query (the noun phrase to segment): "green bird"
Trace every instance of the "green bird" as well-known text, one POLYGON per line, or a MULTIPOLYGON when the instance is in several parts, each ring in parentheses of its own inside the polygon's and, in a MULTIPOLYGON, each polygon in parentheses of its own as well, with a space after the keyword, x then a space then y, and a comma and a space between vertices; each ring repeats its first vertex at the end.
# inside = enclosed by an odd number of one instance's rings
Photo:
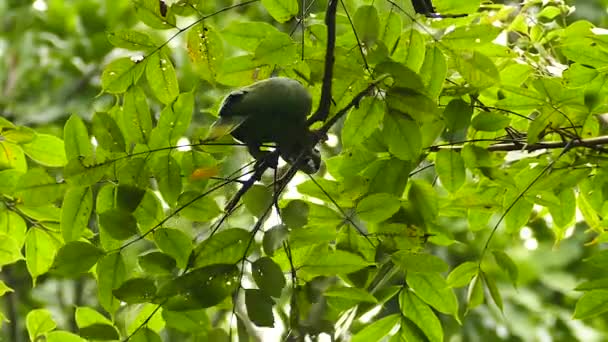
POLYGON ((219 118, 213 125, 210 132, 209 139, 214 139, 229 133, 238 140, 246 144, 250 153, 255 159, 260 160, 268 153, 260 149, 264 143, 275 143, 281 157, 290 164, 297 164, 299 169, 309 174, 317 172, 320 166, 321 159, 318 151, 314 149, 315 135, 309 128, 306 121, 312 107, 312 97, 305 87, 298 81, 284 77, 273 77, 252 84, 232 92, 224 99, 219 111, 219 118))

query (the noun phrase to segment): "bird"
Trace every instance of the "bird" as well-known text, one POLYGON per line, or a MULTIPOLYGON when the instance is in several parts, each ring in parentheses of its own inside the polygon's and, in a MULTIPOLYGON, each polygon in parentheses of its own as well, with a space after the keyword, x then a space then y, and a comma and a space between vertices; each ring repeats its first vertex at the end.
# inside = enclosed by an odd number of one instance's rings
POLYGON ((224 98, 218 113, 219 118, 212 126, 207 139, 215 139, 227 134, 231 134, 236 139, 242 142, 247 146, 250 153, 256 160, 262 160, 269 152, 260 150, 263 144, 270 143, 275 143, 280 156, 288 163, 309 174, 316 173, 319 169, 321 161, 320 152, 313 147, 317 140, 314 132, 310 130, 306 119, 312 108, 312 96, 308 91, 299 81, 285 77, 271 77, 233 91, 224 98))

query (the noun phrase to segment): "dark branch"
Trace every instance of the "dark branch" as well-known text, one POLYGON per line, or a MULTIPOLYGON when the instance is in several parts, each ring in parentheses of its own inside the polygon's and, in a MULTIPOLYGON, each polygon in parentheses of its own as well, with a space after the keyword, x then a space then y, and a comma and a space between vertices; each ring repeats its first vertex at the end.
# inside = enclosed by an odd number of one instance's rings
POLYGON ((331 105, 331 98, 333 74, 333 68, 335 59, 334 55, 336 34, 336 13, 338 0, 330 0, 326 13, 325 21, 327 29, 327 41, 325 59, 324 74, 320 102, 316 111, 308 120, 308 124, 310 125, 318 121, 325 121, 329 114, 331 105))
MULTIPOLYGON (((598 147, 602 145, 608 144, 608 136, 601 136, 598 137, 568 141, 555 141, 541 142, 529 145, 519 142, 495 144, 485 148, 489 151, 525 151, 530 152, 543 149, 551 149, 564 148, 568 146, 572 148, 577 147, 584 147, 596 149, 598 147)), ((443 149, 461 151, 464 147, 464 145, 435 145, 428 148, 429 152, 437 152, 443 149)))

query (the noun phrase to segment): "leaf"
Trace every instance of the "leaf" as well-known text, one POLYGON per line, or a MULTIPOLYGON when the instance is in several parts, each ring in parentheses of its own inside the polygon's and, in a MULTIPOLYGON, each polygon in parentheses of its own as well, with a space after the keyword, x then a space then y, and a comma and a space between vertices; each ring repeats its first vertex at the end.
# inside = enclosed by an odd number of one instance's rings
POLYGON ((201 22, 190 29, 187 36, 187 43, 188 53, 194 64, 195 69, 202 78, 212 83, 214 83, 220 71, 224 59, 223 42, 220 36, 216 30, 205 22, 201 22))
POLYGON ((27 228, 25 220, 20 215, 13 211, 3 210, 0 209, 0 234, 4 234, 12 238, 16 243, 20 250, 25 242, 27 228))
POLYGON ((221 231, 210 237, 195 248, 194 254, 196 257, 193 264, 197 267, 220 263, 232 264, 237 262, 252 252, 252 249, 247 250, 249 240, 252 238, 249 231, 237 228, 232 228, 221 231))
POLYGON ((194 108, 194 97, 192 92, 180 94, 174 104, 166 106, 161 112, 159 121, 156 127, 152 130, 150 140, 150 147, 157 148, 171 146, 175 146, 180 138, 184 137, 191 122, 194 108))
POLYGON ((443 113, 443 118, 445 119, 446 127, 446 133, 448 140, 452 141, 459 140, 466 138, 467 129, 471 121, 471 117, 473 113, 473 109, 471 105, 460 99, 454 99, 449 102, 443 113))
POLYGON ((22 172, 27 172, 27 163, 23 149, 19 145, 15 144, 5 141, 0 141, 0 169, 16 169, 22 172))
POLYGON ((176 19, 171 11, 163 13, 161 10, 161 3, 157 0, 134 0, 133 2, 135 11, 137 18, 150 27, 156 29, 166 29, 175 28, 176 19))
POLYGON ((502 114, 495 112, 481 112, 473 118, 472 122, 472 127, 479 131, 483 131, 492 132, 501 130, 508 126, 511 122, 510 118, 502 114))
POLYGON ((129 212, 133 212, 137 209, 146 193, 144 189, 129 185, 125 185, 121 184, 116 189, 115 206, 120 209, 129 212))
POLYGON ((274 327, 274 320, 272 308, 275 303, 270 297, 260 290, 256 289, 245 289, 245 303, 249 319, 257 326, 262 327, 274 327))
POLYGON ((124 134, 129 142, 143 144, 147 143, 152 129, 152 118, 144 91, 139 86, 133 86, 124 94, 123 103, 123 109, 124 115, 122 116, 123 126, 125 130, 124 134))
POLYGON ((165 153, 163 154, 159 154, 152 160, 152 171, 156 180, 157 180, 159 190, 162 195, 164 200, 171 206, 175 205, 182 190, 182 181, 180 165, 170 153, 165 153))
POLYGON ((26 316, 26 327, 31 341, 35 341, 39 339, 38 337, 42 336, 56 328, 56 323, 53 319, 51 314, 48 310, 44 309, 35 309, 28 312, 26 316))
POLYGON ((55 257, 52 268, 52 271, 60 275, 68 277, 75 277, 87 272, 91 269, 104 254, 103 250, 100 249, 89 243, 78 241, 71 241, 60 248, 55 257))
POLYGON ((405 62, 405 65, 414 71, 419 71, 424 61, 426 52, 425 47, 426 42, 424 37, 417 29, 409 29, 402 33, 401 38, 394 54, 398 60, 405 62))
POLYGON ((509 255, 502 251, 498 250, 493 250, 492 253, 497 263, 500 267, 502 269, 506 272, 513 286, 517 288, 518 274, 518 268, 516 264, 512 260, 509 255))
POLYGON ((285 225, 277 225, 268 230, 264 232, 263 240, 262 244, 265 255, 273 256, 275 251, 283 246, 283 242, 288 238, 289 232, 285 225))
POLYGON ((47 334, 45 340, 48 342, 86 342, 87 340, 75 334, 66 331, 54 330, 56 331, 52 331, 47 334))
POLYGON ((466 174, 464 162, 459 152, 453 150, 449 150, 440 150, 436 155, 436 159, 435 168, 443 186, 449 191, 453 193, 462 187, 466 179, 466 174))
POLYGON ((502 313, 503 309, 503 305, 502 298, 499 291, 495 281, 494 279, 489 277, 483 272, 480 273, 485 284, 488 289, 491 296, 494 302, 500 310, 502 313))
POLYGON ((79 328, 79 336, 91 340, 116 340, 120 338, 119 334, 117 330, 113 325, 109 324, 95 323, 97 324, 93 324, 79 328))
POLYGON ((110 209, 99 214, 99 224, 103 230, 107 233, 114 239, 121 240, 125 240, 134 235, 137 234, 137 222, 132 213, 121 209, 110 209))
POLYGON ((608 311, 608 290, 602 290, 594 290, 587 292, 577 301, 573 318, 576 319, 585 319, 594 317, 608 311))
MULTIPOLYGON (((301 200, 290 200, 287 204, 281 211, 281 217, 286 226, 292 229, 300 228, 304 226, 308 223, 308 216, 310 208, 307 203, 301 200)), ((269 233, 269 231, 266 231, 265 235, 269 233)))
POLYGON ((94 116, 92 121, 93 125, 92 129, 95 137, 99 145, 106 150, 112 152, 124 152, 126 148, 124 137, 118 125, 112 116, 107 113, 101 113, 97 112, 94 116))
POLYGON ((380 341, 387 336, 400 321, 400 314, 393 314, 381 318, 368 325, 352 337, 351 341, 356 342, 363 342, 380 341))
POLYGON ((393 262, 405 271, 416 272, 445 272, 448 268, 447 264, 440 258, 431 254, 423 253, 417 253, 404 250, 397 252, 392 255, 393 262))
POLYGON ((210 321, 205 310, 194 310, 179 312, 168 310, 163 310, 162 315, 168 327, 170 327, 185 333, 191 333, 195 331, 200 331, 205 330, 209 327, 210 321))
POLYGON ((437 99, 442 90, 445 78, 447 74, 447 64, 445 55, 442 52, 436 45, 428 46, 427 48, 424 61, 420 69, 420 76, 425 86, 426 92, 431 99, 437 99))
POLYGON ((167 254, 157 251, 154 251, 138 256, 138 263, 141 268, 148 274, 155 275, 170 275, 177 264, 175 259, 167 254))
POLYGON ((46 230, 36 227, 32 227, 27 231, 25 243, 25 247, 26 265, 29 273, 32 278, 34 286, 36 283, 37 277, 45 273, 50 269, 56 254, 59 249, 60 245, 59 237, 46 230))
POLYGON ((112 321, 107 318, 101 313, 92 308, 88 307, 76 307, 75 312, 75 320, 78 327, 83 327, 98 323, 103 324, 107 324, 111 325, 112 321))
POLYGON ((434 222, 438 216, 439 208, 439 200, 434 188, 429 183, 417 180, 412 182, 408 195, 408 199, 417 213, 419 213, 426 223, 430 223, 434 222))
POLYGON ((165 305, 166 309, 180 311, 212 307, 220 303, 234 291, 239 285, 239 269, 233 264, 215 264, 196 269, 171 281, 164 287, 159 290, 159 297, 168 296, 169 300, 165 305))
POLYGON ((459 264, 456 268, 451 271, 447 278, 447 285, 451 287, 462 287, 468 284, 471 280, 477 273, 479 269, 478 264, 470 261, 459 264))
MULTIPOLYGON (((487 44, 492 43, 500 33, 501 29, 488 23, 488 24, 471 25, 461 26, 456 28, 444 36, 441 41, 452 48, 457 49, 475 49, 487 44)), ((478 6, 474 9, 476 10, 478 6)))
POLYGON ((279 265, 278 265, 271 259, 267 257, 262 257, 254 262, 252 265, 252 274, 255 282, 261 291, 265 294, 272 297, 279 298, 286 283, 284 275, 279 265))
POLYGON ((84 158, 80 158, 74 159, 68 162, 64 169, 64 176, 69 185, 84 186, 90 186, 95 185, 98 181, 102 179, 111 166, 109 163, 97 162, 91 157, 84 158))
POLYGON ((334 251, 325 251, 322 255, 321 253, 312 255, 299 269, 313 275, 330 275, 351 273, 371 265, 371 263, 366 261, 360 256, 356 254, 340 250, 334 251))
POLYGON ((215 200, 214 200, 203 193, 202 194, 195 191, 188 191, 181 194, 178 199, 177 207, 184 208, 179 212, 182 216, 193 221, 206 222, 210 221, 222 212, 215 200))
POLYGON ((62 206, 61 219, 61 229, 63 238, 67 242, 78 240, 82 235, 88 226, 89 220, 93 206, 93 193, 91 187, 71 187, 66 191, 62 206))
POLYGON ((122 58, 116 59, 108 64, 104 69, 101 76, 101 86, 104 91, 112 94, 123 93, 134 83, 137 75, 136 63, 129 58, 122 58))
POLYGON ((534 203, 524 197, 519 197, 519 190, 515 189, 508 189, 505 194, 503 200, 503 208, 510 208, 509 212, 505 215, 506 230, 510 233, 516 232, 528 222, 533 209, 534 203))
POLYGON ((458 14, 473 13, 477 11, 480 5, 480 0, 465 1, 465 2, 458 0, 434 0, 433 3, 435 7, 437 12, 441 13, 452 14, 458 14))
POLYGON ((422 152, 421 139, 421 133, 417 123, 402 116, 397 113, 392 112, 384 116, 384 126, 383 133, 390 152, 399 159, 407 161, 417 160, 422 152))
POLYGON ((288 21, 299 13, 299 8, 297 0, 262 0, 262 4, 273 18, 280 23, 284 23, 288 21))
POLYGON ((366 197, 358 203, 356 211, 358 216, 365 221, 372 223, 378 223, 388 219, 398 211, 401 206, 401 201, 397 197, 390 194, 382 193, 377 193, 366 197))
MULTIPOLYGON (((437 117, 437 106, 436 102, 426 95, 416 90, 405 88, 393 87, 386 93, 386 103, 389 109, 389 114, 402 116, 406 114, 418 123, 431 122, 437 117)), ((386 116, 385 114, 385 127, 386 125, 386 116)), ((408 139, 406 136, 404 139, 408 139)))
POLYGON ((119 287, 123 283, 126 278, 126 269, 125 262, 121 253, 119 252, 112 252, 114 253, 107 254, 99 260, 96 268, 98 293, 98 299, 101 306, 107 311, 113 315, 120 306, 121 305, 120 301, 113 296, 112 290, 119 287))
POLYGON ((374 97, 365 97, 358 106, 348 114, 342 130, 342 141, 345 146, 354 146, 362 144, 380 125, 383 119, 384 113, 384 104, 374 97))
POLYGON ((16 240, 9 236, 4 234, 5 233, 0 233, 0 267, 2 266, 11 264, 23 259, 24 259, 21 253, 21 248, 18 244, 16 240))
POLYGON ((421 329, 431 342, 439 342, 443 341, 443 330, 440 321, 431 309, 411 291, 406 289, 402 291, 399 298, 399 302, 402 314, 421 329))
POLYGON ((60 138, 46 134, 37 134, 35 139, 28 143, 21 145, 25 154, 30 158, 39 164, 49 167, 63 167, 67 162, 64 146, 64 142, 60 138))
POLYGON ((222 30, 222 37, 225 41, 234 46, 247 51, 254 51, 261 41, 269 36, 278 32, 278 30, 273 26, 265 22, 245 22, 234 20, 227 27, 222 30))
POLYGON ((378 303, 378 299, 368 292, 362 289, 354 287, 335 287, 329 289, 322 294, 326 297, 331 297, 342 298, 352 300, 359 302, 374 303, 378 303))
POLYGON ((370 47, 375 44, 376 40, 378 39, 380 22, 377 9, 372 5, 364 5, 359 7, 358 7, 353 20, 356 33, 360 40, 365 46, 370 47))
POLYGON ((65 153, 67 160, 71 160, 81 156, 89 157, 93 155, 93 151, 86 126, 80 116, 73 114, 67 121, 64 127, 64 137, 63 135, 65 149, 65 153))
POLYGON ((117 47, 132 50, 149 50, 155 48, 155 45, 149 36, 145 33, 133 30, 125 29, 107 33, 107 37, 109 42, 113 45, 117 47))
POLYGON ((468 288, 467 297, 467 307, 466 311, 468 312, 483 303, 484 299, 483 283, 480 277, 482 277, 479 273, 474 276, 468 288))
POLYGON ((145 278, 132 278, 122 283, 119 288, 112 291, 113 295, 117 298, 129 304, 132 304, 149 302, 153 299, 156 293, 156 287, 153 280, 145 278))
POLYGON ((64 184, 59 183, 42 168, 33 168, 19 178, 15 191, 15 195, 24 205, 35 207, 53 203, 63 195, 64 184))
POLYGON ((446 280, 438 273, 434 272, 421 273, 413 272, 407 272, 406 279, 408 285, 416 294, 422 300, 437 310, 443 313, 453 315, 456 320, 459 320, 458 315, 458 300, 452 288, 448 287, 446 280))
POLYGON ((175 259, 179 268, 185 268, 188 262, 188 259, 192 251, 192 239, 181 230, 168 228, 159 228, 154 233, 154 240, 161 251, 162 251, 175 259))
POLYGON ((498 70, 494 63, 490 58, 479 52, 475 51, 460 51, 458 55, 454 56, 456 63, 456 67, 464 79, 472 86, 479 89, 488 88, 500 82, 500 78, 498 70))
POLYGON ((255 216, 261 219, 264 214, 268 212, 268 208, 272 205, 273 201, 273 194, 270 188, 264 186, 258 185, 253 185, 245 194, 243 197, 243 201, 247 209, 255 216))
POLYGON ((255 63, 273 65, 277 64, 279 65, 292 63, 297 57, 297 46, 290 36, 284 33, 274 33, 274 34, 263 40, 258 46, 255 51, 254 58, 255 63))
POLYGON ((148 56, 146 68, 145 70, 148 83, 153 93, 160 102, 166 105, 174 101, 179 94, 179 88, 177 78, 174 67, 169 57, 164 54, 162 50, 149 56, 148 56))

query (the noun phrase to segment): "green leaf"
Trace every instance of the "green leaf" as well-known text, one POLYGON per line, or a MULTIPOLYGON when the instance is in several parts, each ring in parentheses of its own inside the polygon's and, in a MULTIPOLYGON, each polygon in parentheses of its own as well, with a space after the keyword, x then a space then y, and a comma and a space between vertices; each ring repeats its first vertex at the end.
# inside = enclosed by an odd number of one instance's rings
POLYGON ((608 289, 608 278, 599 278, 601 279, 597 279, 584 282, 578 285, 575 289, 575 290, 580 291, 584 291, 602 289, 608 289))
POLYGON ((402 314, 421 329, 431 342, 439 342, 443 341, 443 330, 440 321, 430 307, 421 300, 411 291, 406 289, 402 291, 399 298, 399 302, 402 314))
POLYGON ((275 304, 271 297, 266 294, 262 291, 257 289, 245 289, 245 304, 247 309, 248 317, 256 326, 263 327, 274 327, 274 317, 272 309, 273 305, 275 304))
MULTIPOLYGON (((0 171, 0 193, 10 196, 13 196, 15 191, 18 180, 23 176, 23 172, 16 169, 8 169, 0 171)), ((0 150, 2 147, 0 145, 0 150)))
POLYGON ((154 234, 154 240, 161 251, 162 251, 175 259, 179 268, 185 268, 192 249, 192 239, 181 230, 168 228, 163 228, 155 230, 154 234))
POLYGON ((80 241, 71 241, 60 248, 54 260, 52 271, 60 275, 68 277, 75 277, 90 270, 104 254, 103 250, 100 249, 92 244, 80 241))
POLYGON ((363 329, 353 336, 351 341, 356 342, 365 342, 380 341, 387 336, 392 330, 400 321, 400 314, 392 314, 375 321, 367 326, 363 329))
POLYGON ((107 324, 111 325, 112 321, 107 318, 101 313, 92 308, 88 307, 76 307, 75 314, 75 320, 78 327, 83 327, 98 323, 103 324, 107 324))
POLYGON ((156 127, 152 130, 150 140, 150 147, 157 148, 171 146, 175 146, 180 138, 184 137, 191 122, 194 108, 194 97, 192 92, 180 94, 174 104, 166 106, 161 112, 159 121, 156 127))
POLYGON ((274 34, 263 40, 258 46, 255 51, 254 58, 254 62, 261 64, 275 65, 290 64, 297 58, 297 46, 290 36, 284 33, 274 33, 274 34))
POLYGON ((132 50, 149 50, 155 48, 155 45, 149 36, 145 33, 133 30, 125 29, 107 33, 107 37, 109 42, 113 45, 117 47, 132 50))
MULTIPOLYGON (((291 200, 281 211, 281 217, 283 221, 286 225, 292 229, 296 229, 305 226, 308 222, 308 216, 310 208, 307 203, 301 200, 291 200)), ((265 235, 269 233, 267 231, 265 235)))
POLYGON ((506 230, 510 233, 516 232, 528 222, 533 209, 534 203, 524 197, 519 197, 520 190, 514 189, 508 189, 505 194, 503 200, 503 208, 510 208, 510 211, 505 215, 506 230))
MULTIPOLYGON (((403 112, 419 123, 430 122, 434 120, 438 115, 436 102, 426 95, 416 90, 406 88, 392 87, 386 95, 386 103, 389 109, 389 114, 403 116, 403 112)), ((387 115, 385 115, 385 129, 386 127, 386 119, 387 115)))
POLYGON ((35 207, 53 203, 63 195, 64 184, 59 183, 42 168, 35 168, 29 170, 26 174, 22 175, 17 184, 15 191, 15 196, 21 200, 25 205, 35 207))
POLYGON ((71 160, 81 156, 93 156, 93 151, 87 129, 82 119, 78 115, 72 114, 64 126, 64 136, 65 154, 67 159, 71 160))
POLYGON ((100 259, 96 267, 96 271, 98 282, 98 299, 101 306, 108 312, 113 315, 120 306, 121 302, 113 296, 112 290, 119 287, 124 281, 126 277, 126 269, 125 262, 121 253, 119 252, 115 252, 106 255, 100 259))
POLYGON ((402 114, 391 112, 384 116, 384 126, 383 133, 390 152, 398 158, 407 161, 418 160, 422 150, 421 141, 422 139, 420 129, 417 123, 404 117, 402 114))
POLYGON ((93 117, 92 124, 93 124, 92 129, 94 135, 99 145, 106 150, 112 152, 124 152, 126 148, 124 137, 118 125, 114 119, 110 114, 97 112, 93 117))
POLYGON ((608 311, 608 290, 593 290, 588 292, 587 292, 577 301, 573 318, 576 319, 585 319, 594 317, 608 311))
POLYGON ((193 62, 195 70, 204 79, 212 83, 215 81, 221 69, 224 58, 223 43, 222 39, 216 30, 205 22, 202 22, 189 29, 187 37, 187 46, 189 55, 193 62))
POLYGON ((64 146, 64 142, 60 138, 46 134, 37 134, 35 139, 31 142, 21 145, 25 154, 30 158, 39 164, 49 167, 62 167, 67 163, 64 146))
POLYGON ((137 234, 137 222, 132 213, 121 209, 110 209, 99 214, 99 224, 103 230, 107 233, 114 239, 121 240, 125 240, 134 235, 137 234))
POLYGON ((500 82, 500 78, 498 70, 495 64, 490 58, 479 52, 475 51, 461 51, 458 55, 454 56, 456 63, 456 67, 464 79, 472 86, 479 89, 488 88, 500 82))
POLYGON ((447 65, 446 58, 442 51, 435 45, 427 47, 424 61, 420 69, 420 76, 425 86, 426 92, 430 97, 432 99, 437 99, 442 90, 447 73, 447 65))
POLYGON ((126 185, 120 184, 116 189, 116 196, 115 203, 116 207, 128 212, 134 212, 142 201, 142 200, 146 193, 144 189, 136 187, 130 185, 126 185))
POLYGON ((0 169, 16 169, 24 173, 27 169, 27 162, 22 148, 18 145, 10 142, 4 141, 0 141, 0 169))
POLYGON ((508 126, 511 122, 511 119, 505 115, 501 114, 497 112, 481 112, 473 118, 472 122, 472 127, 479 131, 483 131, 492 132, 501 130, 508 126))
POLYGON ((180 165, 170 153, 162 153, 164 154, 159 154, 152 160, 152 172, 157 181, 159 190, 162 195, 164 200, 171 206, 175 205, 182 190, 182 181, 180 165))
POLYGON ((91 187, 71 187, 66 191, 62 206, 61 219, 61 229, 63 238, 67 242, 78 240, 82 235, 88 226, 89 220, 93 206, 93 193, 91 187))
POLYGON ((373 295, 366 291, 362 289, 354 287, 335 287, 329 289, 322 294, 327 297, 331 297, 342 298, 352 300, 359 302, 374 303, 378 303, 378 300, 373 295))
POLYGON ((439 209, 439 200, 436 191, 429 183, 417 180, 412 182, 408 195, 408 199, 411 203, 415 210, 427 223, 431 223, 435 221, 438 215, 439 209))
POLYGON ((87 157, 85 158, 79 158, 70 160, 64 169, 64 176, 69 185, 84 186, 90 186, 95 185, 98 181, 102 179, 111 166, 110 163, 97 162, 91 157, 87 157))
POLYGON ((492 253, 497 263, 500 267, 502 269, 506 272, 513 286, 517 288, 518 274, 518 268, 516 264, 512 260, 509 255, 502 251, 498 250, 493 250, 492 253))
POLYGON ((479 273, 474 276, 471 282, 468 287, 467 296, 467 312, 482 304, 484 301, 484 296, 483 283, 480 277, 482 277, 479 273))
POLYGON ((225 263, 229 264, 236 263, 243 258, 253 252, 252 248, 247 249, 249 240, 252 239, 250 232, 246 230, 237 228, 223 230, 217 233, 206 240, 196 247, 194 253, 196 257, 193 264, 197 267, 220 263, 225 263))
POLYGON ((179 212, 182 216, 193 221, 206 222, 210 221, 222 212, 216 201, 209 197, 203 193, 202 194, 195 191, 187 191, 180 195, 176 206, 183 209, 179 212))
POLYGON ((0 266, 8 265, 16 262, 20 260, 24 259, 21 253, 21 246, 19 246, 16 240, 9 236, 4 234, 5 233, 0 233, 0 266))
POLYGON ((390 194, 382 193, 377 193, 366 197, 358 203, 356 210, 358 216, 365 221, 372 223, 378 223, 388 219, 398 211, 401 206, 401 201, 397 197, 390 194))
POLYGON ((26 318, 26 327, 31 341, 37 341, 39 336, 42 336, 56 328, 56 323, 53 319, 51 314, 48 310, 44 309, 35 309, 28 312, 26 318))
POLYGON ((299 13, 299 8, 297 0, 262 0, 262 4, 273 18, 280 23, 284 23, 288 21, 299 13))
POLYGON ((132 278, 122 283, 119 288, 112 291, 113 295, 117 298, 129 304, 132 304, 149 302, 153 299, 156 293, 156 287, 153 280, 145 278, 132 278))
POLYGON ((449 102, 443 113, 444 120, 445 118, 447 139, 451 141, 464 139, 466 136, 466 131, 471 121, 471 117, 473 113, 473 109, 470 104, 460 99, 454 99, 449 102))
POLYGON ((265 255, 273 256, 275 251, 283 246, 283 242, 286 240, 289 235, 289 231, 285 225, 277 225, 268 230, 264 232, 263 240, 262 244, 265 255))
POLYGON ((152 118, 144 91, 139 86, 133 86, 124 94, 123 107, 122 126, 125 130, 124 134, 128 141, 134 143, 144 144, 148 141, 152 128, 152 118))
POLYGON ((497 286, 495 280, 483 272, 480 273, 485 284, 488 289, 491 296, 494 302, 501 311, 502 313, 503 309, 503 305, 502 298, 499 291, 497 286))
POLYGON ((378 38, 380 23, 378 12, 373 5, 365 5, 358 7, 353 20, 356 33, 360 40, 365 46, 369 47, 373 46, 378 38))
POLYGON ((137 18, 150 27, 156 29, 166 29, 175 28, 176 19, 170 7, 164 15, 161 11, 161 6, 157 0, 134 0, 133 2, 135 11, 137 18))
POLYGON ((286 283, 284 275, 279 265, 278 265, 271 259, 267 257, 262 257, 254 262, 252 265, 252 274, 255 282, 263 293, 269 296, 279 298, 286 283))
POLYGON ((480 5, 480 0, 465 1, 455 0, 434 0, 433 3, 436 8, 436 11, 443 14, 460 14, 473 13, 477 11, 480 5))
POLYGON ((159 334, 153 330, 149 328, 144 327, 144 328, 138 330, 130 339, 130 341, 135 342, 162 342, 162 340, 159 334))
POLYGON ((501 32, 500 28, 488 23, 488 24, 460 26, 447 34, 442 38, 441 42, 455 49, 465 49, 469 50, 478 48, 486 44, 492 43, 501 32))
POLYGON ((404 250, 397 252, 392 255, 393 262, 404 270, 412 272, 444 272, 448 269, 448 265, 440 258, 431 254, 423 253, 417 253, 404 250))
POLYGON ((370 164, 368 168, 363 172, 363 176, 370 179, 369 193, 390 193, 399 197, 403 195, 404 190, 409 178, 404 176, 409 174, 414 168, 413 163, 400 160, 396 158, 392 158, 390 159, 379 159, 370 164))
POLYGON ((426 42, 424 37, 417 29, 409 29, 402 33, 400 41, 393 55, 400 61, 403 61, 407 67, 414 71, 419 71, 424 61, 426 52, 425 47, 426 42))
POLYGON ((109 63, 104 69, 101 76, 101 86, 104 91, 113 94, 125 92, 134 82, 137 77, 137 72, 136 63, 129 58, 126 57, 117 59, 109 63))
POLYGON ((253 52, 262 40, 273 34, 277 33, 278 31, 275 27, 265 22, 243 22, 235 20, 230 23, 226 28, 222 30, 222 37, 225 41, 234 46, 244 50, 253 52))
POLYGON ((181 311, 211 307, 220 303, 234 291, 240 285, 239 278, 240 272, 234 264, 216 264, 196 269, 182 276, 176 278, 159 290, 159 296, 166 296, 171 299, 163 306, 171 310, 181 311))
POLYGON ((210 321, 205 310, 195 310, 179 312, 168 310, 163 310, 162 315, 168 327, 170 327, 185 333, 190 333, 198 331, 204 331, 208 329, 210 325, 210 321))
MULTIPOLYGON (((147 63, 145 71, 148 83, 153 93, 160 102, 167 105, 174 101, 179 94, 179 87, 175 70, 170 58, 160 51, 147 57, 147 63)), ((123 92, 127 89, 125 88, 122 92, 123 92)))
POLYGON ((243 197, 243 201, 247 209, 256 217, 261 218, 264 214, 268 212, 268 208, 272 205, 273 201, 273 194, 271 189, 265 186, 259 185, 253 185, 245 194, 243 197))
POLYGON ((45 341, 50 342, 86 342, 87 340, 75 334, 71 333, 67 331, 60 331, 57 330, 49 332, 46 336, 45 341))
POLYGON ((35 139, 37 135, 33 129, 23 126, 16 126, 18 127, 5 128, 2 130, 0 130, 1 136, 4 140, 17 144, 26 144, 31 142, 35 139))
POLYGON ((436 155, 436 159, 435 168, 443 186, 449 191, 453 193, 462 187, 466 179, 466 175, 464 162, 459 152, 453 150, 449 150, 440 150, 436 155))
POLYGON ((443 313, 453 315, 458 321, 458 300, 452 288, 448 287, 446 280, 438 273, 432 272, 425 273, 407 272, 406 280, 409 287, 415 292, 418 297, 437 310, 443 313))
MULTIPOLYGON (((5 210, 0 209, 0 234, 4 234, 11 237, 16 242, 19 249, 22 247, 25 242, 25 240, 27 229, 26 222, 20 215, 13 211, 5 210)), ((1 172, 0 175, 1 178, 1 172)))
POLYGON ((471 280, 477 273, 479 269, 478 263, 473 262, 469 261, 460 264, 455 268, 451 271, 447 278, 447 285, 451 287, 462 287, 468 284, 471 280))
POLYGON ((91 325, 85 326, 79 328, 79 336, 91 340, 116 340, 120 338, 119 334, 117 330, 113 325, 109 324, 96 323, 91 325))
POLYGON ((313 275, 326 275, 345 274, 354 272, 373 264, 365 260, 357 254, 352 253, 340 250, 335 251, 326 251, 322 253, 316 253, 306 260, 306 262, 299 269, 313 275))
POLYGON ((380 125, 383 119, 385 109, 383 102, 374 97, 366 97, 361 102, 358 107, 351 111, 347 117, 342 130, 342 141, 345 146, 354 146, 362 144, 380 125))
POLYGON ((32 227, 27 231, 25 243, 25 247, 26 265, 29 273, 33 280, 35 286, 37 277, 47 272, 50 268, 57 252, 60 246, 60 237, 47 230, 35 227, 32 227))
POLYGON ((138 256, 138 263, 141 268, 148 274, 155 275, 170 275, 177 264, 175 259, 167 254, 157 251, 153 251, 142 255, 138 256))

